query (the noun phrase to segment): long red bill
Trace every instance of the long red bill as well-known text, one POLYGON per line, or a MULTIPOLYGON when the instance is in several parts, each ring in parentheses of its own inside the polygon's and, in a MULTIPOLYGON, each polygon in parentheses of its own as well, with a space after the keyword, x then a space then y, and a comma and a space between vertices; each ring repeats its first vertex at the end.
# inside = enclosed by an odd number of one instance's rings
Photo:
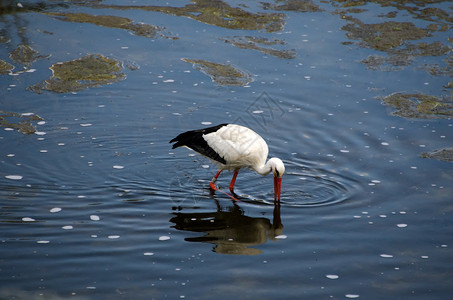
POLYGON ((274 177, 274 198, 275 202, 277 199, 279 203, 280 201, 281 188, 281 184, 282 178, 280 177, 274 177))

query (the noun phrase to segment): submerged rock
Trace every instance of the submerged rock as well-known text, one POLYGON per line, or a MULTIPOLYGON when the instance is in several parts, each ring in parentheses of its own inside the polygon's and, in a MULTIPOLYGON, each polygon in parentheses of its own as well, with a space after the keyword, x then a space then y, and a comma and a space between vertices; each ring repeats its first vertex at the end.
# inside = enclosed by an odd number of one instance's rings
POLYGON ((193 64, 195 69, 199 70, 211 77, 212 81, 213 81, 221 85, 242 86, 246 85, 254 80, 251 75, 245 72, 239 70, 228 64, 224 64, 216 63, 200 59, 199 60, 182 58, 182 60, 189 63, 193 64))
POLYGON ((114 83, 125 79, 126 75, 120 72, 122 69, 121 63, 117 60, 105 57, 99 54, 94 55, 88 55, 79 59, 53 64, 50 68, 54 74, 50 78, 36 85, 29 87, 29 89, 40 94, 43 90, 51 91, 57 93, 64 93, 75 92, 90 88, 114 83))

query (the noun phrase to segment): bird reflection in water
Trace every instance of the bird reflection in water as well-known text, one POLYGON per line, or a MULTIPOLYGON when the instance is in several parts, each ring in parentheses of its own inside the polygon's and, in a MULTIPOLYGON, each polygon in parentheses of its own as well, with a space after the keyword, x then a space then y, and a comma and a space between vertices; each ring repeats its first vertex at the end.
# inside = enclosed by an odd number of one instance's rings
POLYGON ((213 249, 216 253, 243 255, 257 255, 262 253, 262 250, 250 247, 253 246, 263 244, 269 239, 273 240, 282 235, 283 229, 280 216, 280 204, 275 203, 273 213, 273 221, 263 217, 251 217, 244 215, 244 211, 235 203, 231 206, 223 210, 216 199, 217 207, 217 212, 191 213, 185 213, 181 212, 173 213, 174 217, 169 220, 176 225, 172 226, 179 230, 195 232, 202 232, 207 234, 197 237, 188 237, 184 240, 191 242, 197 242, 210 243, 216 245, 213 249))

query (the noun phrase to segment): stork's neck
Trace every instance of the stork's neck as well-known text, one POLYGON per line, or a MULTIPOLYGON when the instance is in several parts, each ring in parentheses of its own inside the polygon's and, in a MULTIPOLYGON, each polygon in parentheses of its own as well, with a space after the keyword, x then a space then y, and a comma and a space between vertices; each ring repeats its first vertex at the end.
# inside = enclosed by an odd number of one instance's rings
POLYGON ((265 176, 269 174, 272 170, 272 161, 270 160, 268 160, 266 164, 259 166, 255 166, 253 169, 258 173, 265 176))
POLYGON ((283 175, 284 170, 284 166, 281 160, 277 158, 270 158, 267 162, 266 164, 259 166, 254 167, 254 170, 258 173, 265 176, 266 175, 267 175, 272 171, 277 169, 281 169, 281 175, 279 176, 283 175))

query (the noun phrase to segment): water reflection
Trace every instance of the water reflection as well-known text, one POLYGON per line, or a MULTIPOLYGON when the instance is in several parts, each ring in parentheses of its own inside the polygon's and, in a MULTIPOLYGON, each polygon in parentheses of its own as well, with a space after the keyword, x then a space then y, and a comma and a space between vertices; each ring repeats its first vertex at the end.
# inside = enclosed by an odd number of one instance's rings
POLYGON ((282 235, 283 227, 280 215, 280 205, 274 205, 273 216, 273 221, 263 217, 249 217, 244 214, 244 210, 235 203, 227 208, 222 208, 216 199, 217 209, 215 212, 190 212, 192 213, 177 212, 173 213, 174 217, 169 220, 176 225, 172 226, 179 230, 195 232, 202 232, 206 235, 195 237, 187 237, 184 241, 193 242, 211 243, 215 245, 213 249, 216 253, 243 255, 254 255, 261 254, 262 250, 250 247, 263 244, 269 239, 273 240, 282 235))

